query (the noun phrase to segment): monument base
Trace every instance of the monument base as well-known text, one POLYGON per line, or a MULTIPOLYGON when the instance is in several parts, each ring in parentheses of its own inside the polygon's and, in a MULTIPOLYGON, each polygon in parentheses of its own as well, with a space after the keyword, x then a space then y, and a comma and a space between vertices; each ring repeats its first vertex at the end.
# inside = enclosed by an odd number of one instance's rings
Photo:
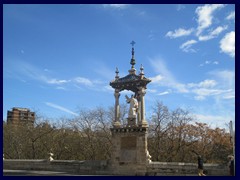
POLYGON ((111 159, 111 168, 114 174, 119 175, 144 175, 147 171, 148 158, 147 143, 147 128, 143 127, 133 127, 117 128, 113 127, 115 128, 111 128, 113 149, 111 159))
POLYGON ((146 120, 144 120, 140 123, 142 124, 139 124, 139 127, 143 127, 147 128, 148 126, 148 124, 146 120))
POLYGON ((127 127, 137 127, 136 121, 136 117, 129 117, 127 118, 128 122, 127 120, 128 124, 127 122, 127 127))
POLYGON ((116 129, 117 128, 121 127, 121 125, 119 121, 115 121, 113 125, 116 129))

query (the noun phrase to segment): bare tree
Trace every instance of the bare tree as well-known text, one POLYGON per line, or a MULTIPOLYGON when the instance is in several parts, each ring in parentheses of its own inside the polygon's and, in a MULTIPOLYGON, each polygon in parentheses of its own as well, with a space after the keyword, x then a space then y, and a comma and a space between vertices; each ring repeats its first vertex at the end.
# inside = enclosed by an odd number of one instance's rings
POLYGON ((164 152, 164 144, 168 127, 167 126, 170 116, 168 109, 166 106, 164 106, 162 102, 156 101, 156 103, 154 107, 153 108, 153 114, 150 122, 149 129, 149 139, 151 143, 149 143, 150 152, 151 152, 153 156, 152 160, 156 160, 157 161, 161 160, 164 152))

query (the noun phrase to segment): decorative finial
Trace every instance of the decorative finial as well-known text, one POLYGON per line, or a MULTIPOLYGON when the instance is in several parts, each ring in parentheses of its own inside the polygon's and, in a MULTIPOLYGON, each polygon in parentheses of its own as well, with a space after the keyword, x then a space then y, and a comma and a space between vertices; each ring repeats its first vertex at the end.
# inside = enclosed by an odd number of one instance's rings
POLYGON ((130 64, 132 65, 132 69, 134 69, 135 62, 134 55, 134 45, 136 44, 133 40, 130 44, 132 45, 132 58, 130 64))
POLYGON ((134 44, 137 44, 133 41, 129 44, 133 45, 131 46, 134 47, 134 44))
POLYGON ((143 69, 144 71, 143 65, 141 63, 140 71, 140 75, 144 75, 143 69))
POLYGON ((116 73, 115 79, 119 79, 118 72, 119 74, 119 71, 117 67, 116 68, 115 74, 116 73))

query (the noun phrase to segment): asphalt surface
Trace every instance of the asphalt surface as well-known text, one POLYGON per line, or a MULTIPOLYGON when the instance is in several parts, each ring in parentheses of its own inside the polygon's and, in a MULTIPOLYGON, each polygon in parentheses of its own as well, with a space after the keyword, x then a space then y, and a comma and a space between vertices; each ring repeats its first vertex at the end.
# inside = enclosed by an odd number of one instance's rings
POLYGON ((7 170, 3 169, 3 176, 92 176, 90 175, 84 175, 72 174, 65 172, 48 171, 44 171, 28 170, 7 170))

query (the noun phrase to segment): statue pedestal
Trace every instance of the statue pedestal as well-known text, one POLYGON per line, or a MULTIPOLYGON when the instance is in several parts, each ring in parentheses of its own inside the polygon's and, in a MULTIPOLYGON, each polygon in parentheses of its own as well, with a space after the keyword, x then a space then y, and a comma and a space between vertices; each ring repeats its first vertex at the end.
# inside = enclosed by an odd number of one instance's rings
POLYGON ((149 162, 149 160, 147 148, 147 128, 141 127, 126 127, 124 128, 111 128, 112 136, 112 142, 113 146, 111 158, 111 169, 114 175, 142 175, 144 176, 147 170, 147 165, 149 162))
POLYGON ((127 120, 128 124, 127 122, 127 127, 136 127, 137 126, 136 121, 136 117, 129 117, 127 118, 128 122, 127 120))
POLYGON ((121 125, 119 121, 115 121, 113 125, 116 129, 117 128, 121 127, 121 125))
POLYGON ((140 125, 140 127, 144 127, 147 128, 148 126, 148 124, 146 120, 143 120, 140 125))

